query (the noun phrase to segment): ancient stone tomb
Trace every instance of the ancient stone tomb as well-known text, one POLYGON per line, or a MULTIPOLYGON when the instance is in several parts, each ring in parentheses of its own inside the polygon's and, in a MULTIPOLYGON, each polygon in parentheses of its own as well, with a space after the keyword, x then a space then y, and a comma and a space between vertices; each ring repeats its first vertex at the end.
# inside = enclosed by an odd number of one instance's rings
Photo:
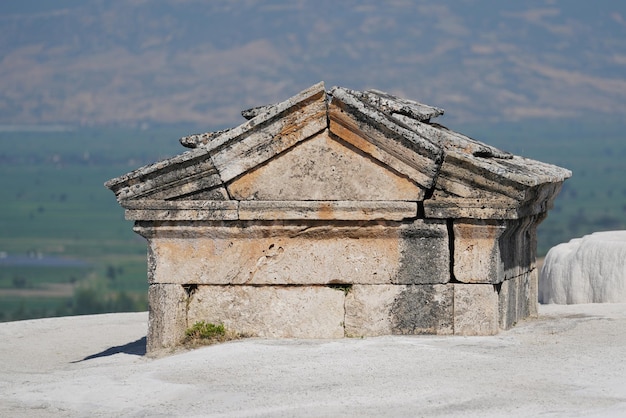
POLYGON ((564 180, 572 174, 568 170, 509 154, 431 122, 442 110, 372 90, 362 92, 336 87, 327 92, 322 82, 283 102, 242 112, 248 121, 230 130, 183 137, 180 142, 192 150, 141 168, 106 183, 135 224, 134 230, 148 240, 149 319, 148 352, 153 352, 179 344, 186 329, 199 320, 223 324, 232 331, 270 338, 330 338, 392 334, 491 335, 537 313, 536 227, 546 215, 564 180))

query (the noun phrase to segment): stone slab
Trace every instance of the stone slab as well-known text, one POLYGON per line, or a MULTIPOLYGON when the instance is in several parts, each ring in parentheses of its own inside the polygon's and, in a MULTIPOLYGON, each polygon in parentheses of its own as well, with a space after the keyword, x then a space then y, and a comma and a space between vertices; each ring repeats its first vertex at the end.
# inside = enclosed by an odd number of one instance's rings
POLYGON ((496 284, 508 279, 528 273, 535 268, 536 250, 536 228, 542 218, 537 216, 529 216, 524 218, 509 220, 481 220, 463 219, 453 221, 454 245, 454 270, 455 278, 464 283, 487 283, 496 284))
POLYGON ((317 239, 283 236, 274 236, 266 238, 210 238, 182 239, 173 238, 153 239, 151 245, 156 261, 152 278, 154 282, 209 284, 246 284, 251 285, 268 284, 281 285, 298 284, 368 283, 391 283, 397 273, 400 254, 397 238, 390 237, 353 239, 349 238, 317 239))
MULTIPOLYGON (((280 104, 273 107, 271 111, 257 116, 244 124, 248 129, 242 131, 241 135, 225 141, 223 147, 218 147, 217 143, 222 141, 221 137, 214 139, 215 144, 211 143, 207 144, 207 148, 211 148, 211 158, 224 184, 229 181, 285 151, 299 142, 304 140, 327 128, 328 124, 327 119, 326 98, 323 84, 319 84, 280 104), (280 113, 277 109, 283 109, 280 113)), ((236 128, 225 135, 233 136, 236 128)))
POLYGON ((340 138, 333 136, 326 129, 310 139, 301 142, 275 158, 234 180, 227 186, 231 198, 239 200, 275 200, 279 201, 310 200, 366 201, 375 200, 419 201, 425 192, 415 183, 384 166, 370 156, 344 142, 340 138))
POLYGON ((392 334, 408 335, 430 334, 448 335, 454 333, 454 285, 409 285, 394 299, 391 309, 392 334))
POLYGON ((505 232, 499 241, 500 254, 504 270, 504 279, 514 278, 526 274, 535 268, 536 252, 536 228, 543 218, 535 216, 530 216, 514 220, 507 220, 505 232))
POLYGON ((397 97, 375 89, 371 89, 363 92, 359 92, 351 91, 362 100, 388 114, 398 114, 406 116, 416 121, 428 121, 432 118, 440 116, 444 114, 444 110, 442 109, 427 105, 411 100, 397 97))
POLYGON ((239 219, 244 220, 323 220, 327 221, 340 220, 358 221, 363 220, 391 220, 400 221, 406 219, 416 218, 418 210, 416 202, 394 201, 260 201, 253 200, 239 202, 239 219))
POLYGON ((537 272, 536 269, 523 275, 503 281, 500 286, 499 297, 499 325, 501 329, 510 329, 520 321, 537 316, 538 309, 537 288, 537 272))
POLYGON ((184 337, 184 333, 187 326, 187 302, 188 296, 183 286, 171 284, 150 284, 148 290, 149 316, 147 342, 147 352, 153 354, 158 353, 162 351, 179 345, 184 337))
POLYGON ((441 196, 436 190, 431 199, 424 201, 424 213, 426 218, 441 219, 481 219, 485 220, 492 219, 517 219, 521 216, 516 204, 510 204, 499 199, 489 198, 484 197, 479 199, 460 199, 447 196, 441 196))
POLYGON ((222 183, 206 149, 200 148, 180 154, 171 158, 153 163, 137 169, 131 172, 106 182, 105 186, 113 191, 120 202, 136 198, 149 197, 153 194, 161 192, 167 189, 176 189, 180 183, 185 183, 187 178, 195 178, 202 175, 216 185, 222 183))
POLYGON ((475 335, 494 335, 498 333, 499 329, 499 302, 497 290, 494 285, 488 284, 468 284, 454 283, 454 334, 470 336, 475 335))
POLYGON ((391 335, 393 330, 392 314, 391 313, 394 301, 407 287, 404 285, 353 285, 347 293, 345 303, 345 335, 348 337, 364 337, 386 335, 391 335))
POLYGON ((344 290, 321 286, 199 286, 189 298, 187 317, 189 327, 199 320, 217 324, 221 323, 229 330, 251 336, 270 338, 342 338, 344 334, 344 290))
POLYGON ((132 209, 125 211, 125 219, 137 221, 212 221, 219 220, 234 221, 238 220, 238 209, 132 209))
POLYGON ((425 189, 429 189, 434 183, 442 158, 442 149, 436 146, 408 129, 402 124, 358 99, 349 89, 336 88, 331 91, 333 97, 328 108, 329 126, 331 132, 357 148, 409 178, 425 189))
POLYGON ((472 155, 472 156, 484 158, 498 158, 511 159, 513 155, 505 151, 500 150, 494 147, 448 129, 440 125, 433 125, 429 123, 424 123, 418 118, 394 111, 391 115, 409 127, 415 132, 439 145, 447 150, 450 149, 472 155))
POLYGON ((528 281, 528 285, 529 299, 528 310, 529 318, 535 318, 538 316, 539 304, 539 270, 536 266, 529 272, 528 281))
POLYGON ((427 284, 446 283, 450 281, 450 248, 447 224, 443 221, 435 220, 419 220, 407 225, 399 231, 401 238, 399 242, 401 255, 398 268, 398 273, 393 280, 393 284, 427 284))
POLYGON ((407 335, 432 334, 447 335, 453 334, 453 299, 454 291, 452 285, 353 285, 347 293, 345 307, 346 311, 345 324, 345 334, 352 337, 386 335, 392 334, 407 335))
POLYGON ((496 284, 504 280, 504 266, 502 262, 500 248, 500 238, 505 232, 507 224, 503 221, 481 220, 454 220, 453 224, 454 244, 454 276, 456 280, 465 283, 485 283, 496 284))
POLYGON ((495 218, 512 219, 540 214, 552 207, 554 199, 560 190, 562 182, 571 176, 571 172, 556 166, 516 156, 505 158, 488 158, 448 148, 436 182, 432 201, 425 202, 426 215, 430 217, 491 219, 495 218))
POLYGON ((149 279, 151 283, 202 284, 226 285, 230 284, 271 285, 312 284, 412 284, 445 283, 449 281, 449 250, 446 225, 440 221, 432 222, 420 220, 406 223, 345 223, 333 225, 305 224, 297 226, 279 225, 268 225, 264 227, 243 225, 194 227, 165 229, 165 226, 157 226, 151 230, 143 227, 142 232, 148 239, 150 248, 149 279))

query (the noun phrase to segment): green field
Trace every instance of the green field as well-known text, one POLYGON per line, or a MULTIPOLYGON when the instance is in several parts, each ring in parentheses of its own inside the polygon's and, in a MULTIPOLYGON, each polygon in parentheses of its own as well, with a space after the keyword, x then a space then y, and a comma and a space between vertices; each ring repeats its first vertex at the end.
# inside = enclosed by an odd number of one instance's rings
POLYGON ((146 244, 144 239, 132 232, 132 223, 124 220, 123 211, 112 193, 103 186, 104 182, 145 164, 176 154, 183 150, 176 138, 186 133, 172 128, 156 131, 145 131, 122 129, 88 129, 65 132, 0 132, 0 274, 0 321, 62 315, 147 310, 146 244), (42 257, 50 258, 62 266, 39 265, 42 257), (10 262, 15 255, 28 259, 20 265, 10 262), (79 260, 81 266, 63 266, 79 260))
MULTIPOLYGON (((169 127, 156 130, 102 129, 94 128, 55 132, 0 131, 0 321, 63 315, 142 310, 147 309, 146 241, 132 232, 132 223, 123 219, 123 212, 113 194, 103 186, 104 182, 141 166, 185 151, 176 140, 181 136, 193 133, 193 129, 169 127)), ((567 181, 548 218, 539 228, 538 251, 541 256, 553 245, 595 231, 626 228, 626 188, 625 179, 626 141, 623 125, 591 123, 573 124, 532 124, 468 125, 451 127, 483 141, 520 155, 560 165, 574 171, 574 177, 567 181)))

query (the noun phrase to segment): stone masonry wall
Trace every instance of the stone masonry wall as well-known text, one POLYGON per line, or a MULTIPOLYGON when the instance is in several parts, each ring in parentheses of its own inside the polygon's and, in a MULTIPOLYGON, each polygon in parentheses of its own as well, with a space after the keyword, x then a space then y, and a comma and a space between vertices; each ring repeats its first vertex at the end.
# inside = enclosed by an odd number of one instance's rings
POLYGON ((198 321, 222 323, 229 329, 246 335, 274 338, 329 338, 371 336, 395 334, 489 335, 510 327, 523 318, 536 315, 537 277, 528 239, 534 239, 534 224, 525 218, 516 221, 436 220, 417 220, 410 222, 293 222, 239 223, 207 222, 203 224, 167 223, 138 223, 135 230, 148 239, 151 321, 148 341, 150 353, 177 345, 184 336, 184 331, 198 321))
POLYGON ((135 221, 135 231, 148 239, 149 323, 147 352, 154 353, 180 344, 186 329, 198 321, 221 323, 234 332, 261 337, 330 338, 396 334, 491 335, 537 313, 536 231, 570 172, 559 167, 513 155, 431 122, 444 110, 374 90, 356 91, 336 86, 328 91, 321 82, 282 102, 245 111, 246 122, 231 129, 182 137, 180 143, 191 150, 130 172, 106 183, 126 211, 126 218, 135 221))

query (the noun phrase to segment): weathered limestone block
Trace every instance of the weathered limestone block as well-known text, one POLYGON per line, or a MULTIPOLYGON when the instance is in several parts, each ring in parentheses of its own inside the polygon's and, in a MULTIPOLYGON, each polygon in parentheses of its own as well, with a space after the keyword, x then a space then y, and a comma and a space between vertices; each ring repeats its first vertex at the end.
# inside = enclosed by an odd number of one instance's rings
POLYGON ((506 230, 506 222, 496 220, 476 220, 464 219, 453 222, 454 243, 454 277, 462 283, 485 283, 496 284, 504 279, 504 268, 501 257, 500 246, 500 238, 506 230))
POLYGON ((366 154, 356 152, 338 137, 330 135, 327 129, 296 145, 278 158, 271 159, 265 164, 232 181, 227 187, 231 198, 239 200, 274 200, 278 201, 299 200, 348 200, 352 201, 375 200, 417 201, 424 192, 419 186, 405 177, 390 171, 366 154))
POLYGON ((523 275, 535 268, 536 252, 536 228, 543 218, 534 215, 528 217, 506 221, 506 229, 500 240, 499 244, 501 261, 503 265, 505 280, 523 275))
POLYGON ((526 277, 505 281, 506 296, 498 293, 496 286, 489 284, 471 284, 451 283, 443 285, 353 285, 347 293, 345 307, 346 311, 345 326, 347 336, 370 336, 394 334, 483 335, 494 335, 501 329, 502 318, 506 321, 521 319, 529 316, 528 286, 529 282, 526 277))
POLYGON ((454 245, 454 274, 456 279, 464 283, 486 283, 495 284, 527 273, 535 267, 536 237, 536 228, 538 221, 536 216, 510 220, 489 220, 463 219, 453 221, 454 245))
POLYGON ((173 225, 168 230, 164 225, 139 227, 135 229, 148 239, 150 250, 149 279, 151 283, 202 284, 224 285, 231 284, 259 285, 263 284, 282 285, 305 284, 412 284, 445 283, 449 281, 449 248, 446 224, 442 221, 418 221, 401 223, 320 224, 272 224, 262 225, 240 224, 207 224, 204 228, 197 224, 193 228, 173 225))
POLYGON ((345 336, 352 337, 390 335, 393 327, 391 315, 391 310, 395 299, 407 287, 403 285, 353 285, 348 290, 345 302, 345 336))
POLYGON ((187 326, 187 303, 188 295, 183 286, 175 284, 150 284, 148 291, 149 313, 149 323, 147 339, 147 353, 157 353, 167 348, 174 347, 180 344, 187 326))
POLYGON ((454 335, 495 335, 499 330, 498 316, 499 312, 499 303, 497 291, 493 285, 489 284, 464 284, 454 283, 454 335))
POLYGON ((351 90, 349 91, 355 96, 387 114, 396 115, 402 115, 407 117, 414 121, 429 121, 430 119, 444 114, 444 110, 439 108, 427 105, 408 99, 399 98, 378 90, 372 89, 362 92, 351 90))
MULTIPOLYGON (((331 132, 377 160, 383 164, 412 179, 424 189, 431 188, 440 163, 442 159, 442 149, 408 129, 390 116, 357 98, 354 91, 342 88, 334 88, 331 92, 333 98, 328 106, 329 126, 331 132)), ((424 199, 422 194, 418 200, 424 199)))
POLYGON ((515 219, 542 214, 551 208, 564 180, 572 176, 570 171, 545 163, 516 156, 505 158, 486 158, 482 153, 474 154, 448 148, 438 176, 434 192, 431 198, 424 201, 425 217, 442 218, 511 219, 515 219))
POLYGON ((200 286, 191 294, 188 304, 187 321, 190 326, 197 321, 204 321, 212 323, 222 323, 229 330, 247 335, 271 338, 340 338, 344 336, 344 290, 321 286, 206 286, 200 286))
POLYGON ((515 278, 506 280, 500 284, 499 295, 499 326, 503 329, 508 329, 514 326, 518 322, 527 318, 536 317, 538 313, 537 290, 537 271, 536 269, 515 278))
POLYGON ((515 278, 513 279, 506 280, 500 284, 499 301, 499 323, 501 328, 508 329, 515 325, 520 318, 524 317, 520 315, 519 308, 519 300, 524 298, 520 293, 521 291, 519 282, 521 278, 515 278))
POLYGON ((194 220, 198 221, 219 220, 238 220, 238 202, 217 200, 213 201, 192 200, 184 201, 163 201, 139 200, 127 202, 126 213, 126 218, 130 220, 142 220, 147 219, 163 221, 183 221, 194 220))
POLYGON ((443 221, 433 220, 418 220, 401 229, 400 254, 398 273, 391 282, 395 284, 427 284, 446 283, 450 281, 450 274, 449 267, 451 258, 447 225, 443 221))
POLYGON ((409 127, 415 132, 424 137, 429 139, 446 150, 460 151, 467 154, 470 154, 475 157, 488 158, 510 159, 514 156, 508 152, 503 151, 457 132, 451 131, 440 125, 434 126, 428 123, 424 123, 423 119, 417 118, 413 116, 407 116, 407 112, 392 112, 393 117, 409 127))
POLYGON ((405 334, 409 335, 426 334, 448 335, 453 333, 453 324, 454 316, 453 297, 454 291, 452 285, 353 285, 346 295, 345 310, 345 332, 347 336, 370 336, 394 334, 405 334))
POLYGON ((539 271, 536 267, 530 271, 528 278, 528 293, 529 291, 528 300, 529 300, 528 307, 528 313, 530 318, 536 318, 538 315, 539 293, 539 271))
POLYGON ((220 174, 222 181, 227 182, 272 158, 277 154, 285 151, 296 144, 327 128, 326 105, 326 97, 323 83, 319 83, 288 100, 268 109, 265 113, 260 114, 239 127, 232 130, 210 141, 205 146, 210 152, 211 158, 220 174))
POLYGON ((416 202, 394 201, 242 201, 239 205, 239 220, 263 220, 267 221, 276 219, 291 220, 331 220, 335 221, 388 220, 399 221, 416 217, 418 209, 416 202))

